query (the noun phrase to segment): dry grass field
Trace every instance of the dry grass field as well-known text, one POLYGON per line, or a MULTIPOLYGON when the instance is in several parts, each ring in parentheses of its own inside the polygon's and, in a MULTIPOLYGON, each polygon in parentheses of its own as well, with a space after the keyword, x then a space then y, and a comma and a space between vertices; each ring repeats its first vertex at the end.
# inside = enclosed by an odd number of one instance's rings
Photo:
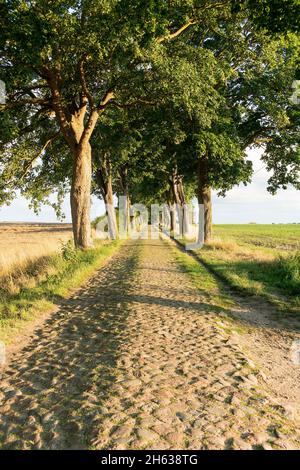
POLYGON ((17 268, 24 268, 27 264, 37 260, 40 258, 51 255, 59 250, 62 243, 68 241, 72 236, 71 225, 67 224, 21 224, 0 223, 0 277, 8 275, 17 268))

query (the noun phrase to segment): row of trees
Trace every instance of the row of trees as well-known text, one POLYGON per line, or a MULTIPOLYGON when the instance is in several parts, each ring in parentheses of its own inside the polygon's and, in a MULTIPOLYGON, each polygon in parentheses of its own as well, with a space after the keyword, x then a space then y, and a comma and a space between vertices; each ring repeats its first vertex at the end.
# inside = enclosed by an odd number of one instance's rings
POLYGON ((114 238, 118 229, 113 208, 113 194, 126 195, 128 210, 131 203, 169 202, 171 229, 174 229, 175 205, 182 208, 180 219, 185 227, 185 205, 194 195, 205 208, 205 241, 211 237, 211 189, 217 189, 222 195, 234 185, 251 181, 252 168, 244 153, 249 146, 264 146, 265 152, 263 158, 272 175, 269 182, 270 192, 293 183, 299 189, 299 140, 300 112, 297 100, 290 100, 299 68, 299 4, 298 0, 254 1, 212 0, 175 0, 145 1, 111 0, 35 1, 9 0, 1 3, 0 78, 6 83, 7 99, 1 110, 0 203, 8 203, 19 189, 28 198, 36 209, 54 193, 59 195, 54 206, 58 214, 65 194, 70 191, 74 240, 76 247, 85 248, 91 246, 90 211, 91 192, 102 197, 107 205, 110 233, 114 238))

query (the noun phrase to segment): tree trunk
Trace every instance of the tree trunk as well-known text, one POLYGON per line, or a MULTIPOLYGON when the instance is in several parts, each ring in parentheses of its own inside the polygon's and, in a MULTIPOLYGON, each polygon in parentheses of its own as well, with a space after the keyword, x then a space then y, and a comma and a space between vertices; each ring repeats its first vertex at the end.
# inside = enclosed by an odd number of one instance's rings
MULTIPOLYGON (((188 235, 189 229, 189 219, 188 208, 185 197, 182 179, 177 172, 177 168, 173 168, 172 177, 170 181, 173 197, 176 207, 178 216, 179 226, 179 236, 184 236, 188 235)), ((175 227, 175 212, 174 214, 174 229, 175 227)))
POLYGON ((73 173, 70 198, 73 229, 74 243, 77 248, 86 249, 92 246, 90 218, 91 171, 91 148, 89 143, 83 148, 79 147, 75 152, 73 163, 73 173))
POLYGON ((170 232, 172 237, 174 236, 175 228, 175 208, 174 203, 170 203, 169 208, 170 206, 170 232))
POLYGON ((177 184, 180 203, 181 209, 181 216, 182 222, 181 229, 183 237, 186 237, 189 233, 189 216, 188 205, 187 205, 183 186, 182 179, 183 178, 179 178, 177 184))
POLYGON ((174 238, 175 230, 175 209, 174 194, 174 190, 172 187, 173 183, 171 178, 169 181, 168 201, 169 221, 168 219, 169 224, 170 236, 174 238))
POLYGON ((65 103, 61 96, 61 88, 62 82, 60 72, 58 67, 43 67, 43 74, 51 91, 52 103, 52 108, 55 113, 56 119, 64 138, 74 157, 72 182, 70 198, 74 240, 75 246, 79 248, 86 249, 92 245, 90 218, 90 197, 92 170, 90 140, 100 115, 102 114, 112 99, 114 99, 114 92, 109 88, 96 108, 92 96, 87 88, 84 70, 84 60, 82 57, 77 64, 81 86, 78 91, 80 96, 80 104, 74 99, 65 103), (88 104, 90 108, 89 116, 87 117, 88 104))
POLYGON ((204 243, 208 243, 211 239, 212 233, 212 211, 211 188, 208 182, 208 156, 206 153, 200 160, 198 166, 198 205, 202 204, 204 207, 204 243))
POLYGON ((129 190, 128 179, 128 171, 126 166, 119 168, 120 184, 120 186, 122 194, 121 195, 124 199, 123 209, 124 213, 124 214, 119 213, 119 218, 121 217, 120 223, 122 227, 123 234, 127 236, 131 226, 131 220, 130 211, 131 203, 129 190))

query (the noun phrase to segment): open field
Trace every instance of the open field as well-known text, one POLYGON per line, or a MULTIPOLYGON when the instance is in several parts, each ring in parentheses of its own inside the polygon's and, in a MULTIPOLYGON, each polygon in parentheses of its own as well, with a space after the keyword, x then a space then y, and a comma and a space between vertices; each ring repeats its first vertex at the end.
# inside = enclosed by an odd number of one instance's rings
POLYGON ((96 241, 94 248, 85 252, 77 251, 73 247, 71 224, 33 224, 15 223, 11 224, 1 223, 0 228, 0 340, 4 337, 9 338, 11 329, 21 321, 32 318, 32 313, 46 311, 52 305, 51 301, 55 296, 67 293, 69 288, 80 285, 81 281, 107 256, 114 245, 113 243, 96 241))
POLYGON ((232 287, 248 295, 262 295, 285 311, 300 312, 300 258, 299 254, 300 244, 300 225, 215 225, 213 233, 213 241, 207 246, 198 252, 200 258, 228 283, 232 287))
POLYGON ((51 255, 59 250, 62 244, 69 240, 72 235, 71 225, 67 224, 40 224, 6 223, 0 223, 0 276, 8 274, 15 268, 23 267, 28 263, 36 260, 42 257, 51 255))
POLYGON ((219 239, 226 242, 232 241, 241 246, 249 247, 251 249, 260 249, 268 251, 270 249, 269 253, 291 251, 300 249, 300 224, 256 225, 258 224, 248 224, 246 225, 215 225, 213 233, 214 235, 214 239, 219 239))

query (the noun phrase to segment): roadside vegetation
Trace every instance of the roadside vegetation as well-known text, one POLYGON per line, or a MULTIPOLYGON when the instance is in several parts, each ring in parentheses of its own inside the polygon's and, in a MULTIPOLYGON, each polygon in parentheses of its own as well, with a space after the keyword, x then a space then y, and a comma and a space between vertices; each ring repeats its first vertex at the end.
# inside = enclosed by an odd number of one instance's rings
POLYGON ((13 333, 21 329, 25 321, 31 320, 40 314, 51 310, 60 299, 68 296, 70 290, 78 287, 115 252, 120 242, 96 242, 95 247, 86 251, 75 250, 71 242, 65 243, 59 253, 46 257, 42 257, 36 261, 28 264, 26 270, 22 269, 1 277, 0 292, 0 340, 12 341, 13 333))
MULTIPOLYGON (((220 327, 229 334, 235 332, 239 334, 244 333, 246 328, 245 325, 240 322, 235 318, 232 317, 232 312, 237 306, 234 300, 224 288, 224 284, 218 280, 218 278, 211 273, 201 264, 197 260, 186 253, 182 252, 175 247, 173 247, 176 259, 183 272, 187 273, 203 297, 206 301, 206 309, 210 312, 214 312, 218 314, 216 320, 219 326, 220 327)), ((204 304, 202 309, 205 309, 204 304)))
POLYGON ((283 311, 288 312, 300 313, 300 255, 299 244, 300 226, 280 225, 276 226, 270 225, 224 225, 214 227, 214 232, 213 240, 197 252, 200 259, 233 288, 240 293, 265 297, 283 311))

